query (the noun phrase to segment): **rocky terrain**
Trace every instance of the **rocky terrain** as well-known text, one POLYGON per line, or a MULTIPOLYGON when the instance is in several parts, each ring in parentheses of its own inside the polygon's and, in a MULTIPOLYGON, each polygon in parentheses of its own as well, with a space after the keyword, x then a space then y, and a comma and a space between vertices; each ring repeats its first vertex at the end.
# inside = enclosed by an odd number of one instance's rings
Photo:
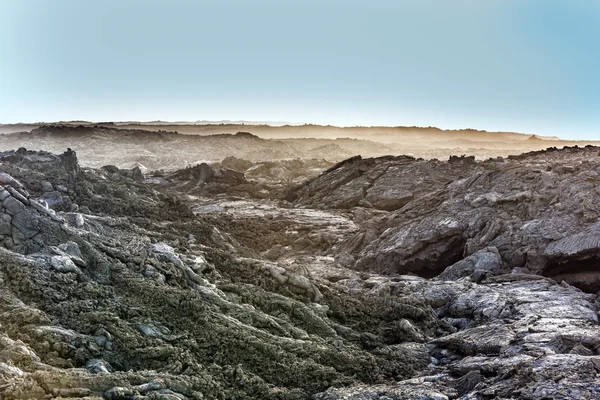
MULTIPOLYGON (((598 319, 600 280, 600 147, 553 149, 504 158, 450 157, 448 161, 418 159, 410 156, 353 157, 337 163, 310 156, 279 160, 224 156, 215 161, 177 164, 178 168, 162 171, 123 162, 122 154, 75 149, 53 153, 22 149, 0 152, 0 395, 2 399, 315 399, 319 400, 418 399, 590 399, 600 397, 600 330, 598 319)), ((47 141, 36 145, 59 146, 67 143, 47 130, 8 136, 22 145, 49 134, 47 141)), ((129 132, 118 142, 140 147, 134 133, 129 132)), ((168 143, 173 134, 159 131, 154 139, 168 143)), ((164 161, 178 154, 166 149, 164 161)), ((243 141, 263 140, 241 134, 243 141)), ((217 147, 233 137, 223 136, 217 147)))
POLYGON ((600 145, 598 141, 583 142, 562 140, 556 137, 510 132, 490 132, 471 129, 447 130, 431 127, 344 127, 313 125, 277 125, 242 123, 218 123, 119 122, 97 123, 76 121, 47 124, 0 124, 0 147, 7 149, 25 148, 60 153, 69 147, 78 152, 81 165, 98 168, 110 163, 124 169, 139 164, 153 170, 163 169, 173 170, 197 164, 219 162, 225 158, 231 156, 253 162, 271 162, 296 159, 324 159, 331 162, 337 162, 358 154, 364 157, 375 157, 387 155, 409 155, 414 157, 447 159, 451 155, 468 155, 480 160, 498 156, 518 155, 524 152, 541 150, 548 147, 600 145))
POLYGON ((343 138, 329 139, 316 139, 304 138, 275 140, 261 138, 249 132, 241 131, 211 135, 193 135, 164 130, 151 131, 143 129, 122 129, 110 126, 88 125, 43 125, 29 131, 23 131, 0 135, 0 147, 9 149, 23 147, 34 150, 41 150, 59 153, 68 148, 75 150, 79 155, 83 166, 98 168, 108 164, 123 168, 138 166, 152 170, 174 170, 203 163, 215 163, 232 156, 251 162, 268 162, 284 160, 309 159, 339 161, 358 153, 373 156, 390 153, 390 147, 382 143, 365 140, 343 138))

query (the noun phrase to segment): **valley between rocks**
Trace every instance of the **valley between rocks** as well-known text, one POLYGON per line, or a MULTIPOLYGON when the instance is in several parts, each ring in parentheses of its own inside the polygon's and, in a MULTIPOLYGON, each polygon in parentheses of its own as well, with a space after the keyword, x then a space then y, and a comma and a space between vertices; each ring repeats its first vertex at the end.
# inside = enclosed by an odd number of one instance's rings
POLYGON ((574 147, 478 161, 470 157, 452 157, 447 161, 415 159, 407 156, 371 158, 353 157, 337 164, 279 161, 259 164, 230 159, 167 172, 113 167, 83 168, 73 150, 58 155, 21 149, 0 153, 0 244, 0 394, 3 399, 349 399, 591 399, 600 397, 600 332, 598 321, 600 278, 600 148, 574 147))

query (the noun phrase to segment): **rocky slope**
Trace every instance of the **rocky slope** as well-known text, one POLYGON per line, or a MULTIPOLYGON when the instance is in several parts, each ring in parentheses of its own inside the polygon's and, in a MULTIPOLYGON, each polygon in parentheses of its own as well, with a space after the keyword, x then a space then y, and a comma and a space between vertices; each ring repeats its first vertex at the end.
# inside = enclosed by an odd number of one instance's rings
POLYGON ((113 167, 82 168, 72 150, 60 155, 20 150, 0 153, 0 222, 0 392, 3 398, 174 399, 513 399, 588 399, 600 397, 600 330, 598 324, 600 273, 599 206, 600 148, 557 149, 480 162, 468 157, 453 157, 447 162, 406 157, 352 158, 329 168, 324 174, 286 188, 275 166, 236 159, 165 173, 113 167), (254 177, 248 172, 257 165, 266 171, 254 177))

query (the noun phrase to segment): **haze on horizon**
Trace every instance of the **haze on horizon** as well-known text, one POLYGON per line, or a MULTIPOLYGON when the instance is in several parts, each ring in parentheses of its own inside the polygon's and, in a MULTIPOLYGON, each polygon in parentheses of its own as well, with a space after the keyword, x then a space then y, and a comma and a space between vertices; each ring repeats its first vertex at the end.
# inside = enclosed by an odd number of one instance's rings
POLYGON ((311 0, 300 2, 265 0, 250 2, 241 0, 207 1, 110 0, 101 2, 83 2, 75 0, 0 0, 0 123, 72 120, 109 121, 154 121, 239 120, 373 126, 435 126, 445 129, 469 128, 554 135, 567 139, 600 139, 600 78, 600 55, 596 38, 600 37, 600 3, 591 0, 578 2, 534 0, 527 2, 497 0, 448 2, 427 0, 417 2, 386 0, 367 1, 311 0))

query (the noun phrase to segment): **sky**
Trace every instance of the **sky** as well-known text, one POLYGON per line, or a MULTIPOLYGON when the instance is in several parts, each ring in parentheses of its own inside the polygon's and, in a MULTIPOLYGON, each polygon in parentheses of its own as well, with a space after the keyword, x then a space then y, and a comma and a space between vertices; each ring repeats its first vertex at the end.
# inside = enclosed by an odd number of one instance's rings
POLYGON ((350 125, 436 126, 446 129, 468 128, 513 131, 578 139, 600 139, 600 0, 507 0, 363 0, 114 0, 92 1, 70 0, 0 0, 0 123, 72 120, 109 121, 136 120, 243 120, 350 125))

